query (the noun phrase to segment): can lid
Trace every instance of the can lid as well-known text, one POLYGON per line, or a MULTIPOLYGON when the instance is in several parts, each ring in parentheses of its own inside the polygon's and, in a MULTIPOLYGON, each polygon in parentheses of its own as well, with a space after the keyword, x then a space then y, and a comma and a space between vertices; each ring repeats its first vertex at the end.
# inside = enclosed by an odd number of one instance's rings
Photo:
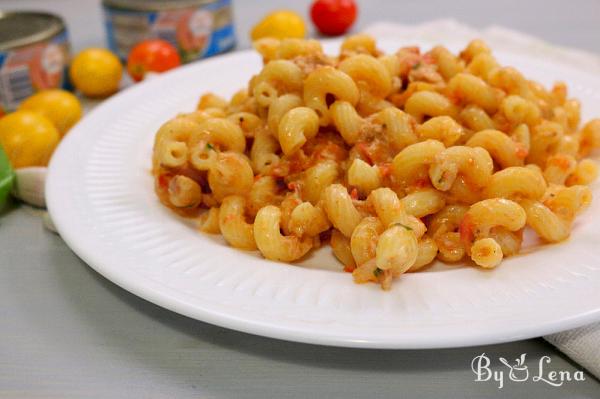
POLYGON ((48 39, 62 32, 66 28, 61 18, 53 14, 37 12, 0 12, 0 51, 27 45, 48 39))
POLYGON ((216 2, 216 0, 103 0, 102 2, 104 6, 112 7, 131 10, 144 11, 158 11, 170 9, 174 9, 192 7, 216 2))

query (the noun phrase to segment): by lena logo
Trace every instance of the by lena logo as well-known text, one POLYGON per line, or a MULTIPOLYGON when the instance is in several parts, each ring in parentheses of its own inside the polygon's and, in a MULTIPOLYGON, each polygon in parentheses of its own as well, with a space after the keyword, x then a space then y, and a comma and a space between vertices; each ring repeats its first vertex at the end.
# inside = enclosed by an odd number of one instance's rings
POLYGON ((548 370, 551 360, 550 356, 542 356, 539 360, 536 370, 530 370, 525 362, 526 358, 526 353, 522 354, 511 363, 502 356, 498 359, 501 364, 506 367, 491 369, 491 360, 484 352, 474 358, 471 363, 472 370, 475 375, 475 382, 482 382, 493 381, 498 384, 498 389, 503 389, 507 377, 509 381, 516 382, 522 382, 530 380, 534 382, 541 382, 555 387, 559 387, 568 382, 577 381, 585 381, 585 376, 582 370, 578 370, 572 373, 569 371, 562 371, 548 370))

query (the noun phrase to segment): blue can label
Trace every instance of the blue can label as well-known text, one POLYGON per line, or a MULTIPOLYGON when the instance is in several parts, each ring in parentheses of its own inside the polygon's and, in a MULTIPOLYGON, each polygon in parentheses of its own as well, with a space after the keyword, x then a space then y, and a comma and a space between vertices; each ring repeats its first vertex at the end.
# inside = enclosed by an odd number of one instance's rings
POLYGON ((235 44, 235 34, 232 22, 231 7, 231 0, 218 0, 200 6, 157 11, 143 11, 104 6, 105 21, 108 37, 109 47, 124 61, 133 46, 143 40, 153 38, 159 38, 168 41, 178 49, 183 62, 188 62, 226 51, 232 48, 235 44))
POLYGON ((69 45, 66 30, 51 39, 12 49, 0 51, 0 114, 15 110, 21 101, 30 96, 39 90, 59 88, 64 88, 66 84, 66 71, 69 60, 69 45))

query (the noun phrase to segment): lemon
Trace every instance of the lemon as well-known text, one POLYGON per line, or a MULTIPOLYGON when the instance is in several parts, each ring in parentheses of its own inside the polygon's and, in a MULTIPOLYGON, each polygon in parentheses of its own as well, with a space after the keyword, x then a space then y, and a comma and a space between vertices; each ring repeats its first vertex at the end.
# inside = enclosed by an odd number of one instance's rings
POLYGON ((39 113, 27 110, 19 110, 0 118, 0 144, 4 149, 8 157, 13 168, 18 168, 32 166, 46 166, 61 137, 59 132, 49 119, 39 113))
POLYGON ((252 40, 257 40, 266 37, 271 37, 279 39, 288 38, 304 38, 306 34, 306 27, 303 18, 298 14, 289 10, 278 10, 267 15, 251 30, 251 36, 252 40))
POLYGON ((99 48, 90 48, 79 53, 72 62, 69 70, 71 81, 78 90, 87 97, 100 98, 106 97, 114 93, 118 90, 122 74, 123 68, 118 58, 108 50, 99 48))
POLYGON ((41 91, 31 96, 21 103, 19 109, 24 110, 29 110, 40 113, 49 119, 63 136, 82 116, 82 107, 80 102, 75 95, 67 91, 58 89, 50 89, 41 91))

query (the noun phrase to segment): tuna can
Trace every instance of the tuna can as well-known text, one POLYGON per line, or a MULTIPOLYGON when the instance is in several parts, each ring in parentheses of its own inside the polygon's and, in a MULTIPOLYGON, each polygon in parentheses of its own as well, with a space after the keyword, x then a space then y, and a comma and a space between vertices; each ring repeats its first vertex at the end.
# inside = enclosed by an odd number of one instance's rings
POLYGON ((154 38, 164 39, 174 45, 178 50, 183 62, 188 62, 227 51, 235 46, 235 35, 231 7, 231 0, 103 0, 103 6, 109 46, 124 62, 132 47, 143 40, 154 38))
POLYGON ((39 90, 65 87, 67 82, 66 73, 70 55, 70 47, 65 25, 61 18, 52 14, 36 12, 0 12, 0 114, 15 110, 21 101, 39 90))

